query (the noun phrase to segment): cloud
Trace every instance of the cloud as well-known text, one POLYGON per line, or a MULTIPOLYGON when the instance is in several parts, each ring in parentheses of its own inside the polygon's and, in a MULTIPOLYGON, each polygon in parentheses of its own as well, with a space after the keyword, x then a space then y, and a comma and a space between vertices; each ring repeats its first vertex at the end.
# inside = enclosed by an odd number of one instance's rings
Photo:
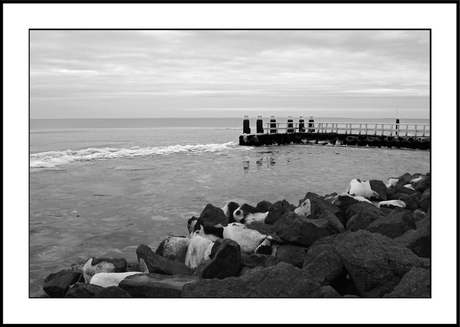
MULTIPOLYGON (((143 106, 150 101, 168 106, 170 115, 175 115, 175 110, 187 108, 190 103, 204 103, 210 98, 218 108, 220 102, 226 102, 226 106, 238 108, 245 102, 257 108, 257 100, 264 104, 268 98, 276 105, 290 99, 287 104, 293 109, 302 105, 306 97, 380 96, 397 97, 419 96, 425 99, 429 94, 429 31, 377 31, 265 30, 236 30, 230 31, 194 30, 108 31, 46 31, 32 30, 30 37, 30 69, 31 115, 35 117, 50 115, 66 116, 65 101, 84 101, 91 99, 100 104, 104 101, 130 98, 133 106, 143 106)), ((154 116, 157 111, 144 107, 145 116, 154 116)), ((73 104, 72 114, 78 113, 78 106, 73 104)), ((127 105, 125 100, 117 106, 127 105)))

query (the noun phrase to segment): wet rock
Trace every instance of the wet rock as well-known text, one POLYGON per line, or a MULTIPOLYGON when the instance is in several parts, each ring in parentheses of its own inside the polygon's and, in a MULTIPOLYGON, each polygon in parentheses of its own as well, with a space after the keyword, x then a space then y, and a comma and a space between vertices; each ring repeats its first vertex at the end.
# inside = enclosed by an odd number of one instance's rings
POLYGON ((321 294, 321 286, 315 281, 303 270, 285 262, 280 262, 276 266, 265 268, 261 267, 257 267, 247 272, 240 277, 232 277, 221 280, 217 279, 209 279, 185 285, 182 291, 182 297, 224 297, 228 298, 239 297, 268 297, 272 298, 295 297, 319 297, 321 294))
POLYGON ((195 274, 203 278, 214 278, 223 279, 229 277, 234 277, 238 276, 241 266, 241 258, 240 247, 237 242, 229 239, 215 241, 219 242, 218 249, 212 259, 206 261, 197 267, 195 274))
POLYGON ((271 255, 255 253, 248 254, 246 253, 241 253, 242 263, 243 267, 254 268, 258 266, 265 267, 275 266, 278 263, 275 257, 271 255))
POLYGON ((282 245, 276 248, 275 256, 277 263, 283 261, 291 264, 297 267, 301 268, 303 264, 306 253, 308 249, 304 247, 302 247, 288 244, 286 245, 282 245))
POLYGON ((431 189, 429 188, 427 188, 423 193, 418 203, 420 208, 426 213, 431 204, 431 189))
POLYGON ((229 219, 221 208, 216 207, 211 204, 207 204, 203 211, 201 213, 197 223, 202 225, 206 231, 212 231, 216 230, 215 225, 222 224, 220 225, 226 226, 228 223, 228 219, 229 219))
POLYGON ((75 283, 67 292, 65 297, 76 298, 127 298, 131 297, 127 292, 116 286, 104 287, 96 285, 84 283, 75 283))
POLYGON ((180 298, 184 285, 185 285, 199 281, 201 278, 197 276, 183 275, 167 275, 152 273, 147 274, 140 274, 127 277, 120 283, 118 287, 126 291, 134 298, 180 298))
POLYGON ((289 212, 285 214, 274 224, 275 232, 283 241, 297 245, 304 246, 309 246, 317 239, 330 235, 328 228, 328 222, 324 219, 310 219, 301 217, 293 212, 289 212))
POLYGON ((367 228, 367 230, 373 233, 379 233, 388 237, 393 238, 399 237, 407 231, 416 228, 415 220, 413 215, 410 211, 406 210, 394 210, 391 214, 385 217, 380 218, 371 223, 367 228))
POLYGON ((91 279, 90 284, 99 286, 103 287, 107 287, 118 286, 120 282, 126 278, 126 277, 137 274, 141 274, 144 272, 128 272, 110 273, 106 273, 102 272, 94 275, 91 279))
POLYGON ((382 214, 370 211, 360 211, 349 219, 347 222, 346 226, 346 230, 352 231, 353 232, 362 229, 367 229, 368 226, 373 222, 381 218, 382 218, 382 214))
POLYGON ((399 283, 392 292, 384 295, 384 297, 416 298, 427 298, 431 297, 431 290, 430 271, 426 269, 414 267, 402 277, 399 283))
POLYGON ((334 288, 329 285, 328 285, 321 287, 321 292, 320 297, 323 298, 340 298, 341 296, 334 288))
POLYGON ((302 269, 309 273, 321 286, 333 284, 341 278, 345 277, 346 271, 339 257, 334 250, 326 250, 322 251, 317 251, 320 252, 316 255, 310 254, 306 258, 302 269))
POLYGON ((384 182, 380 180, 369 180, 370 188, 378 194, 378 197, 375 198, 376 201, 386 201, 387 199, 387 188, 384 182))
POLYGON ((430 230, 428 227, 424 227, 420 229, 416 229, 409 230, 399 237, 395 238, 395 241, 409 249, 415 254, 420 257, 429 258, 431 257, 431 237, 430 230))
POLYGON ((415 182, 412 182, 411 184, 415 190, 423 194, 425 191, 426 190, 431 187, 431 177, 429 176, 424 176, 419 180, 415 182))
POLYGON ((61 270, 61 271, 49 275, 45 278, 44 283, 43 289, 49 296, 53 298, 59 298, 64 297, 70 286, 74 284, 80 280, 82 273, 80 272, 69 270, 61 270))
POLYGON ((419 208, 419 196, 416 192, 415 194, 403 196, 400 200, 403 201, 406 205, 406 209, 413 211, 419 208))
POLYGON ((122 258, 89 258, 86 262, 82 269, 83 274, 85 282, 89 283, 93 275, 100 272, 127 272, 127 261, 122 258))
POLYGON ((380 297, 392 291, 400 281, 403 276, 413 267, 421 267, 421 261, 412 251, 402 246, 397 242, 386 236, 364 230, 360 230, 355 232, 339 234, 343 237, 338 238, 334 245, 337 252, 341 260, 349 274, 361 297, 380 297))
POLYGON ((327 201, 322 197, 312 192, 308 192, 303 199, 299 200, 299 206, 301 206, 306 200, 310 200, 311 214, 308 218, 313 219, 319 219, 322 214, 326 211, 329 211, 336 215, 338 219, 342 222, 343 226, 345 224, 344 213, 336 206, 327 201))
POLYGON ((430 228, 431 228, 431 214, 430 207, 422 220, 416 221, 416 229, 420 229, 425 227, 430 228))
POLYGON ((161 256, 153 252, 150 247, 140 244, 136 250, 137 257, 140 265, 143 272, 155 273, 173 275, 180 274, 185 275, 189 275, 193 274, 194 270, 189 268, 185 264, 181 262, 168 259, 161 256))
POLYGON ((265 219, 265 223, 268 224, 273 224, 277 222, 285 213, 294 211, 296 207, 285 200, 281 200, 283 201, 278 201, 273 204, 270 208, 269 212, 266 218, 265 219))
POLYGON ((359 202, 359 203, 349 206, 345 213, 346 218, 347 222, 351 217, 360 212, 367 212, 378 215, 385 216, 381 209, 377 208, 377 207, 370 203, 364 202, 359 202))
POLYGON ((176 260, 180 262, 184 263, 187 249, 190 239, 182 236, 175 236, 169 235, 164 237, 155 252, 157 254, 171 260, 176 260))
POLYGON ((260 201, 256 206, 256 209, 260 212, 265 212, 269 211, 272 206, 272 203, 268 201, 262 200, 264 201, 260 201))

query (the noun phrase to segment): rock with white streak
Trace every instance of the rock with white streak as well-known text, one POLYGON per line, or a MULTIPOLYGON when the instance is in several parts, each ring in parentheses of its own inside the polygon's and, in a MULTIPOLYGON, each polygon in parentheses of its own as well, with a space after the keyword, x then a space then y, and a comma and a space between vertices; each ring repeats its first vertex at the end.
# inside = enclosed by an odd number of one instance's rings
POLYGON ((90 284, 99 286, 104 287, 118 286, 120 282, 126 278, 126 277, 137 274, 143 274, 143 272, 133 272, 111 273, 106 273, 100 272, 102 273, 96 273, 91 279, 90 284))
POLYGON ((89 258, 83 267, 82 270, 85 282, 89 283, 93 275, 97 273, 104 272, 127 272, 127 260, 120 258, 121 259, 115 258, 117 259, 107 258, 89 258))

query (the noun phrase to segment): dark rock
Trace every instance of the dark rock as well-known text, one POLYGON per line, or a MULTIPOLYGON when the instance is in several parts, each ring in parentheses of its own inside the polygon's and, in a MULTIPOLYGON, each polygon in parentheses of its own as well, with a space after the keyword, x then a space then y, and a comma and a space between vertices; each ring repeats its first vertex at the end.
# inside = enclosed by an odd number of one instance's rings
POLYGON ((420 229, 425 228, 423 227, 431 228, 431 214, 430 207, 422 220, 416 221, 416 229, 420 229))
POLYGON ((324 200, 332 204, 333 204, 333 203, 339 195, 335 192, 332 192, 334 193, 324 195, 324 200))
POLYGON ((422 179, 412 183, 413 188, 417 191, 423 194, 425 190, 426 190, 431 187, 431 178, 430 176, 426 176, 422 178, 422 179))
POLYGON ((185 285, 182 291, 182 297, 224 297, 228 298, 239 297, 269 297, 273 298, 296 297, 319 297, 321 294, 321 286, 315 281, 303 270, 294 266, 284 262, 280 262, 276 266, 267 268, 257 267, 247 272, 238 278, 234 277, 230 277, 222 280, 216 279, 209 279, 185 285))
POLYGON ((250 268, 254 268, 258 266, 264 267, 268 267, 273 266, 277 264, 277 261, 275 257, 270 255, 255 253, 248 254, 244 253, 241 253, 242 263, 243 266, 250 268))
POLYGON ((265 212, 269 211, 272 205, 273 204, 267 201, 263 200, 256 205, 256 209, 260 212, 265 212))
POLYGON ((346 271, 339 257, 334 250, 328 249, 325 247, 320 245, 315 247, 321 247, 325 249, 324 251, 314 250, 316 252, 320 252, 316 255, 310 253, 305 259, 302 269, 309 273, 321 286, 333 284, 341 278, 346 277, 346 271))
POLYGON ((234 277, 238 276, 241 266, 241 260, 240 247, 238 243, 232 240, 228 239, 224 239, 219 246, 217 251, 211 260, 206 261, 197 267, 196 274, 201 277, 207 279, 214 278, 223 279, 229 277, 234 277))
POLYGON ((71 270, 83 273, 83 268, 85 264, 88 260, 82 260, 71 264, 71 270))
POLYGON ((409 183, 412 179, 412 175, 408 173, 406 173, 402 175, 398 177, 397 176, 398 181, 395 186, 403 186, 409 183))
POLYGON ((65 297, 78 298, 126 298, 131 297, 130 294, 120 288, 115 286, 105 287, 100 286, 91 284, 83 283, 75 283, 67 292, 65 297))
POLYGON ((276 248, 275 256, 277 263, 281 261, 289 263, 302 269, 302 266, 304 261, 305 255, 308 249, 304 247, 302 247, 288 244, 286 245, 282 245, 276 248))
POLYGON ((136 250, 137 257, 142 271, 151 273, 155 273, 173 275, 189 275, 193 274, 194 270, 190 268, 183 263, 178 261, 171 260, 163 257, 153 252, 150 247, 140 244, 136 250))
POLYGON ((384 216, 385 216, 381 209, 378 208, 371 203, 365 202, 359 202, 359 203, 349 206, 345 213, 346 218, 347 222, 351 217, 360 212, 368 212, 379 215, 384 216))
POLYGON ((402 277, 399 283, 392 292, 384 295, 384 297, 416 298, 431 298, 431 290, 430 271, 426 269, 414 267, 402 277))
POLYGON ((307 200, 310 200, 311 212, 311 216, 307 218, 314 219, 318 219, 325 211, 329 211, 336 215, 338 219, 342 222, 342 225, 345 225, 345 221, 344 214, 338 207, 332 204, 327 201, 322 197, 312 192, 308 192, 303 199, 299 200, 299 206, 307 200))
POLYGON ((367 228, 367 230, 373 233, 379 233, 388 237, 393 238, 399 237, 407 231, 416 228, 415 220, 413 215, 410 211, 406 210, 394 210, 391 214, 385 217, 380 218, 371 223, 367 228))
POLYGON ((283 241, 294 244, 308 247, 317 239, 330 235, 327 225, 329 223, 324 219, 310 219, 301 217, 293 212, 287 212, 274 224, 275 232, 283 241))
POLYGON ((171 260, 176 260, 180 262, 184 263, 189 241, 191 241, 187 238, 182 236, 177 236, 167 235, 162 241, 159 245, 155 252, 157 254, 171 260))
POLYGON ((420 229, 414 230, 415 229, 409 230, 399 237, 395 238, 395 241, 411 250, 415 254, 420 257, 429 258, 431 257, 431 235, 429 227, 425 227, 420 229))
POLYGON ((417 193, 413 193, 415 194, 403 196, 400 200, 403 201, 406 205, 406 209, 413 211, 417 209, 419 206, 419 196, 417 193))
POLYGON ((342 223, 337 216, 337 215, 330 211, 324 211, 320 216, 318 219, 323 221, 323 219, 327 221, 327 227, 331 235, 332 234, 337 234, 341 233, 345 231, 345 229, 342 223))
POLYGON ((364 230, 360 230, 355 232, 339 234, 344 236, 336 239, 335 246, 337 252, 341 260, 349 274, 361 297, 381 297, 385 294, 392 291, 400 281, 401 278, 413 267, 421 267, 421 261, 412 251, 402 246, 397 242, 386 236, 364 230))
POLYGON ((420 260, 422 264, 421 268, 427 269, 430 270, 431 268, 431 259, 429 258, 424 258, 420 257, 420 260))
POLYGON ((341 211, 345 213, 348 208, 352 205, 359 203, 361 201, 356 200, 354 197, 347 195, 339 195, 333 200, 332 204, 338 207, 341 211))
MULTIPOLYGON (((412 195, 410 194, 399 192, 400 193, 395 193, 388 196, 388 200, 400 200, 405 197, 409 195, 412 195)), ((416 193, 411 193, 414 194, 418 194, 416 193)))
POLYGON ((122 258, 89 258, 83 267, 82 270, 85 282, 89 283, 93 275, 97 273, 104 272, 127 272, 127 261, 122 258))
POLYGON ((420 193, 413 189, 406 187, 398 185, 396 185, 392 190, 392 194, 396 194, 400 193, 409 195, 416 194, 420 194, 420 193))
POLYGON ((213 206, 212 204, 207 204, 203 211, 201 213, 197 223, 202 225, 206 231, 221 230, 218 228, 216 229, 215 225, 222 224, 220 225, 226 226, 228 223, 228 218, 225 214, 221 208, 213 206))
POLYGON ((201 278, 197 276, 183 275, 167 275, 152 273, 147 274, 139 274, 128 277, 121 281, 118 287, 126 291, 134 298, 178 298, 182 296, 182 292, 184 285, 191 284, 201 280, 201 278))
POLYGON ((49 275, 45 278, 44 283, 43 289, 50 297, 55 298, 59 298, 64 297, 70 286, 70 285, 74 284, 80 280, 82 273, 80 272, 69 270, 61 270, 61 271, 49 275))
POLYGON ((274 241, 282 243, 283 241, 276 235, 274 226, 272 225, 267 224, 263 222, 261 222, 255 221, 245 226, 247 227, 247 228, 255 230, 264 235, 270 236, 274 241))
POLYGON ((277 222, 285 213, 294 211, 296 207, 285 200, 281 200, 283 201, 278 201, 273 204, 270 208, 269 212, 266 218, 265 219, 265 223, 268 224, 273 224, 277 222))
POLYGON ((140 267, 138 263, 128 263, 127 268, 127 272, 141 272, 140 267))
POLYGON ((323 298, 340 298, 341 296, 334 288, 329 285, 328 285, 321 287, 321 293, 320 297, 323 298))
POLYGON ((372 190, 378 193, 378 195, 379 195, 377 199, 374 200, 378 201, 386 201, 387 199, 387 188, 384 182, 380 180, 369 180, 369 183, 372 190))
POLYGON ((353 232, 362 229, 367 229, 368 226, 373 222, 383 217, 380 213, 376 213, 371 211, 360 211, 349 219, 347 222, 346 226, 346 230, 352 231, 353 232))
POLYGON ((431 189, 429 188, 427 188, 423 193, 418 203, 420 208, 426 213, 431 204, 431 189))

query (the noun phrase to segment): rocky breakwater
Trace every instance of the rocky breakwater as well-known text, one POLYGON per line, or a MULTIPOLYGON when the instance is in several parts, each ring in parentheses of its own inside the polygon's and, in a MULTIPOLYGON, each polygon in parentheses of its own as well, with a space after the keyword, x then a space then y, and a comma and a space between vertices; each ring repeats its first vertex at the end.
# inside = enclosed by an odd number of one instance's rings
POLYGON ((309 192, 295 205, 284 200, 273 203, 262 201, 255 206, 231 202, 220 208, 208 203, 199 217, 191 217, 187 223, 187 231, 184 236, 166 235, 156 250, 141 243, 136 250, 138 262, 128 263, 123 258, 93 258, 74 264, 68 269, 49 275, 45 280, 42 294, 36 297, 154 297, 158 298, 243 297, 295 298, 312 297, 364 297, 371 298, 394 297, 431 297, 430 271, 431 243, 430 174, 407 174, 390 178, 385 182, 378 180, 352 180, 343 193, 335 193, 322 196, 309 192))

